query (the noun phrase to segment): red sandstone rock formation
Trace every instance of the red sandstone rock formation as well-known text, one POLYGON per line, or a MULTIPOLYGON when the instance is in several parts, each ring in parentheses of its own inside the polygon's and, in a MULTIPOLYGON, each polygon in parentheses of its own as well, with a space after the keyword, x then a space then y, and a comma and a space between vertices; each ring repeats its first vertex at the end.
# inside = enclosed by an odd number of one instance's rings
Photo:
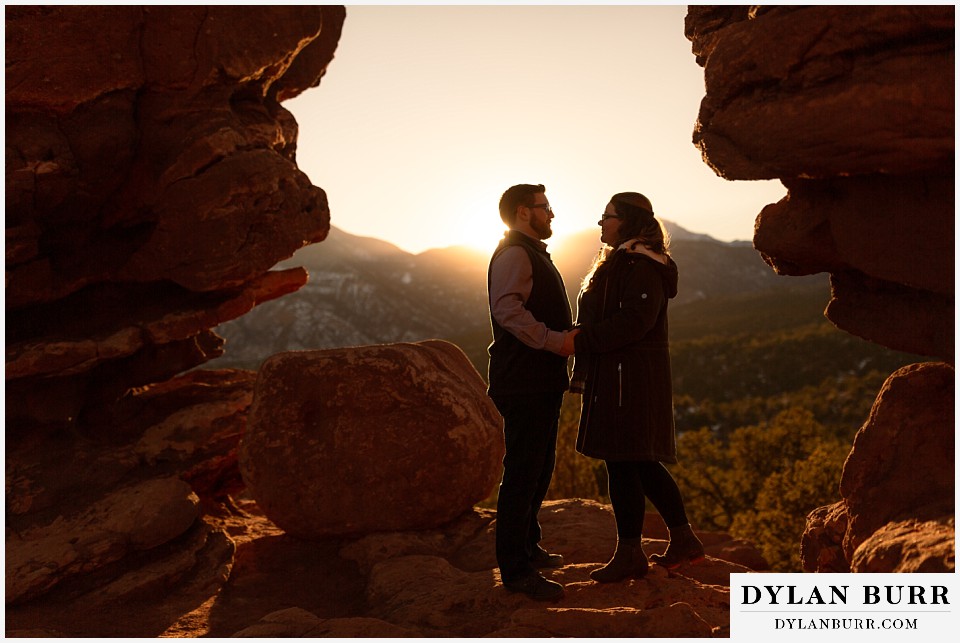
MULTIPOLYGON (((706 89, 693 139, 717 174, 729 179, 780 179, 790 192, 781 202, 765 207, 757 218, 754 245, 777 272, 788 276, 830 272, 833 295, 825 315, 841 329, 891 348, 954 361, 954 7, 915 6, 703 7, 689 9, 685 30, 705 74, 706 89)), ((954 471, 953 366, 944 364, 903 369, 888 380, 846 463, 841 484, 841 503, 812 512, 803 541, 804 566, 811 571, 951 571, 954 565, 953 518, 954 471), (914 475, 920 465, 926 475, 914 475)))
POLYGON ((306 283, 303 269, 270 272, 271 267, 307 243, 324 239, 329 226, 326 197, 295 165, 297 124, 279 102, 317 84, 332 59, 344 18, 344 7, 17 6, 6 9, 6 334, 7 602, 17 603, 37 597, 86 595, 90 610, 170 589, 184 582, 221 584, 230 573, 234 542, 205 515, 242 488, 236 464, 236 449, 250 402, 253 374, 233 371, 178 374, 222 353, 222 341, 210 329, 306 283))
POLYGON ((326 197, 295 165, 297 123, 278 103, 318 83, 333 55, 344 17, 343 7, 19 6, 6 9, 6 291, 8 423, 76 421, 84 411, 107 405, 134 387, 165 380, 222 353, 221 340, 209 329, 246 312, 257 304, 300 288, 307 278, 300 268, 268 275, 267 270, 305 244, 324 239, 330 225, 326 197))
POLYGON ((502 422, 479 374, 459 348, 442 341, 275 354, 260 369, 246 433, 241 444, 240 465, 247 487, 267 516, 290 534, 308 539, 359 533, 433 527, 452 520, 489 495, 499 480, 503 455, 502 422))
POLYGON ((707 162, 720 175, 729 179, 781 179, 790 192, 781 202, 766 207, 757 220, 754 245, 779 274, 796 275, 830 272, 834 296, 825 313, 839 328, 883 345, 908 352, 953 360, 954 116, 954 7, 880 6, 863 7, 818 6, 812 7, 690 7, 685 31, 704 70, 706 89, 693 139, 707 162))
POLYGON ((954 368, 944 364, 917 364, 898 370, 885 383, 867 421, 856 436, 852 450, 845 463, 840 485, 841 501, 833 506, 819 509, 810 516, 801 549, 804 567, 811 571, 848 571, 867 572, 919 571, 930 572, 953 572, 955 467, 953 438, 954 368))
POLYGON ((78 515, 59 519, 50 524, 20 532, 6 547, 6 601, 20 600, 41 594, 63 579, 105 566, 124 557, 132 550, 148 550, 163 544, 185 532, 198 518, 200 501, 187 484, 176 477, 150 480, 139 485, 114 492, 78 515))
POLYGON ((7 445, 6 458, 6 603, 20 603, 51 592, 89 594, 87 600, 98 608, 110 600, 125 600, 171 586, 186 577, 222 583, 229 573, 235 543, 203 514, 242 487, 235 464, 223 463, 224 454, 235 452, 252 395, 253 373, 241 371, 195 371, 127 397, 113 415, 103 418, 103 429, 96 441, 78 436, 49 437, 39 433, 7 445))

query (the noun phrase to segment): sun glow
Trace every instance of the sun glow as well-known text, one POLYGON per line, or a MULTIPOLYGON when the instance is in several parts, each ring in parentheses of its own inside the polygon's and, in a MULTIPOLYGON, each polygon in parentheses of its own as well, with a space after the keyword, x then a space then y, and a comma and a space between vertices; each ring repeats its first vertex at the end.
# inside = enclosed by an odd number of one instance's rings
POLYGON ((549 248, 567 236, 595 227, 610 196, 620 191, 640 191, 652 199, 658 216, 721 240, 751 239, 756 214, 767 204, 781 200, 786 190, 778 181, 728 181, 713 174, 690 139, 703 95, 703 74, 684 35, 685 6, 351 6, 334 61, 320 86, 284 102, 299 124, 297 164, 328 196, 333 224, 359 235, 384 239, 409 252, 461 245, 489 253, 504 233, 496 205, 504 190, 517 183, 543 183, 556 213, 549 248), (530 33, 550 33, 530 48, 530 33))
MULTIPOLYGON (((502 189, 510 186, 509 182, 505 182, 503 186, 486 186, 486 195, 483 190, 477 190, 475 196, 461 197, 457 201, 456 213, 450 217, 443 217, 433 231, 446 241, 436 245, 443 246, 465 246, 485 252, 493 252, 507 228, 499 216, 498 203, 502 189)), ((590 217, 577 217, 570 214, 571 209, 581 211, 584 207, 570 206, 568 190, 559 189, 553 192, 548 186, 546 195, 558 212, 552 222, 553 235, 546 242, 552 244, 563 238, 588 226, 590 217), (556 197, 551 196, 556 191, 556 197)))
POLYGON ((464 245, 479 250, 491 252, 495 249, 506 228, 499 216, 496 200, 492 203, 485 199, 477 198, 463 202, 462 213, 458 213, 452 223, 448 238, 452 241, 451 245, 464 245))

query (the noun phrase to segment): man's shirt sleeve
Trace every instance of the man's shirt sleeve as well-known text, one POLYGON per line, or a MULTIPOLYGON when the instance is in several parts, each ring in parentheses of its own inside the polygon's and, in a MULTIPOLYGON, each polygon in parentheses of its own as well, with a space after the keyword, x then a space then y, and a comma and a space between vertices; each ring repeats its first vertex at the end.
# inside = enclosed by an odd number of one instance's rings
POLYGON ((533 280, 533 272, 529 257, 523 247, 511 246, 502 251, 491 264, 490 299, 491 313, 496 322, 505 330, 511 333, 527 346, 540 350, 546 350, 559 354, 562 347, 566 331, 549 330, 546 325, 536 319, 525 306, 532 290, 533 280))

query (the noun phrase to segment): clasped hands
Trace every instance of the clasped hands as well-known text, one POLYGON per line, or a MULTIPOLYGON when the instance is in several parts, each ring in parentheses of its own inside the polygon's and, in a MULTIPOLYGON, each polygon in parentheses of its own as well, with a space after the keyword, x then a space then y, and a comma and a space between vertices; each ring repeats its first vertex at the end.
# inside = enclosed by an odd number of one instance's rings
POLYGON ((566 333, 560 352, 561 356, 568 357, 575 353, 575 347, 574 340, 576 336, 580 332, 580 328, 575 328, 566 333))

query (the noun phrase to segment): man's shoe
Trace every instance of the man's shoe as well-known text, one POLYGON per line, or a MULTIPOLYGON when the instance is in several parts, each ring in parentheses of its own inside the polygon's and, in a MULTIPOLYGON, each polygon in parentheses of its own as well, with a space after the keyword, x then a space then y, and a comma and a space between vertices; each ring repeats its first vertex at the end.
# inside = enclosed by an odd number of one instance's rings
POLYGON ((548 568, 558 568, 564 566, 563 556, 559 554, 553 554, 549 553, 538 545, 534 549, 532 554, 529 560, 532 566, 539 569, 548 568))
POLYGON ((547 579, 537 572, 531 572, 517 579, 510 581, 504 581, 504 586, 508 591, 522 593, 535 600, 544 601, 556 601, 563 597, 564 593, 564 589, 563 585, 547 579))

